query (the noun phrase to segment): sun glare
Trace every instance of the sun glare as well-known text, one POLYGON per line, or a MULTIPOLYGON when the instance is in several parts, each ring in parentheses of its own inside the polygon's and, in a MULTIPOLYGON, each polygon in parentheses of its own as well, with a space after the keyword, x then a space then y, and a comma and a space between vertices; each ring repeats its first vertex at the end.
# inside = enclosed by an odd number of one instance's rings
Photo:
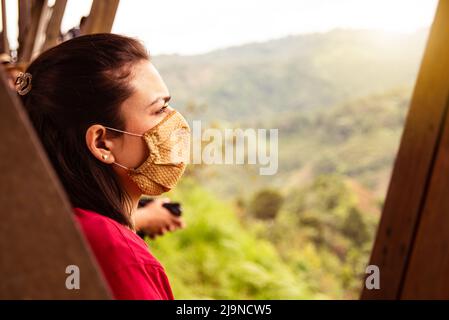
MULTIPOLYGON (((166 53, 192 54, 206 52, 222 47, 233 46, 256 41, 265 41, 293 34, 324 32, 337 28, 362 29, 372 29, 393 32, 409 33, 431 25, 438 0, 244 0, 209 1, 205 0, 192 0, 187 3, 182 0, 149 1, 131 0, 121 0, 113 27, 113 32, 137 37, 147 43, 151 43, 153 54, 166 53), (148 12, 169 12, 168 23, 166 14, 155 14, 148 17, 148 12)), ((77 25, 81 16, 88 15, 92 0, 68 1, 61 28, 63 32, 77 25)), ((6 0, 8 17, 8 34, 11 48, 17 48, 17 0, 6 0)))

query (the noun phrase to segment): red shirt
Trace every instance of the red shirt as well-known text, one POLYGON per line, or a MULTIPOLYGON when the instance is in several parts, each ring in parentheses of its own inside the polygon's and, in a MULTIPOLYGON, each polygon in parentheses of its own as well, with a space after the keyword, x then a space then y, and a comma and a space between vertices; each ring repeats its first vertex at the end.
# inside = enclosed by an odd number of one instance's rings
POLYGON ((74 211, 78 221, 102 270, 104 276, 113 294, 116 299, 156 299, 173 300, 174 298, 167 276, 163 267, 157 259, 150 253, 146 244, 138 235, 126 227, 112 219, 91 211, 75 208, 74 211))

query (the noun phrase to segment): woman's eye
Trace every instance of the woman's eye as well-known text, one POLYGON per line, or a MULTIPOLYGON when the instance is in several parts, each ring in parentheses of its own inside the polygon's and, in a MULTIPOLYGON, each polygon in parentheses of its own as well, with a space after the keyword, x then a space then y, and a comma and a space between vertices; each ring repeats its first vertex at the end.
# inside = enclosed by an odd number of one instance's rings
POLYGON ((168 107, 168 103, 164 104, 157 112, 156 110, 156 114, 160 114, 160 113, 164 112, 164 110, 168 107))

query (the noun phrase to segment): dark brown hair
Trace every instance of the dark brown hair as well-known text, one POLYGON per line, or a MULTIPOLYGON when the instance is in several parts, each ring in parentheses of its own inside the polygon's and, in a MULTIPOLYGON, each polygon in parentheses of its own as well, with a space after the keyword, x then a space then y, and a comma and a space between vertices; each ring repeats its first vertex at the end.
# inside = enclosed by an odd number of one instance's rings
POLYGON ((123 36, 105 33, 81 36, 62 43, 44 52, 31 63, 26 71, 32 75, 32 88, 30 92, 21 97, 22 101, 50 159, 66 191, 73 206, 94 211, 117 221, 122 224, 132 227, 130 216, 130 198, 121 185, 111 166, 103 163, 94 157, 87 147, 85 140, 85 132, 92 124, 100 124, 124 130, 124 123, 120 113, 120 106, 133 92, 130 82, 132 66, 143 59, 150 59, 148 52, 138 40, 123 36))

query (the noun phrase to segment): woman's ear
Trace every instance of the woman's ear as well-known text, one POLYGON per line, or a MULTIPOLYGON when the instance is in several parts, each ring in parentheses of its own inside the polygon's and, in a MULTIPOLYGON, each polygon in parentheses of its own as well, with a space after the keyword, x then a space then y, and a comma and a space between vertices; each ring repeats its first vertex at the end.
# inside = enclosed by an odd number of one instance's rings
POLYGON ((96 124, 91 126, 87 129, 85 137, 86 139, 86 143, 88 148, 94 156, 94 157, 104 163, 111 164, 115 161, 114 157, 111 150, 113 149, 113 143, 111 139, 106 139, 106 128, 101 125, 96 124))

